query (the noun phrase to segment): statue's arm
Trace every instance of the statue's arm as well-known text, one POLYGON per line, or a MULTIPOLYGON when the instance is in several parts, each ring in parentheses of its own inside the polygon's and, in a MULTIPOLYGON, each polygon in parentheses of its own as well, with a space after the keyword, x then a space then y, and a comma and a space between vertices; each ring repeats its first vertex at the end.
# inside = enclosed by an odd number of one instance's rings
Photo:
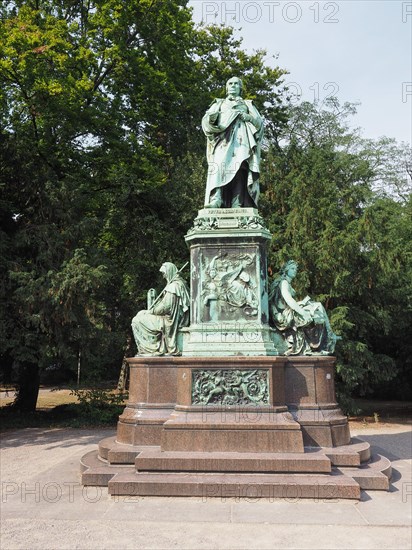
POLYGON ((215 100, 206 112, 202 120, 202 128, 207 137, 214 134, 220 133, 222 130, 218 123, 219 115, 219 110, 221 101, 215 100))
POLYGON ((168 292, 165 292, 165 294, 163 298, 156 304, 154 306, 149 312, 156 315, 168 315, 170 314, 172 310, 173 300, 174 295, 168 292))
POLYGON ((221 105, 224 100, 220 99, 216 99, 212 104, 203 117, 202 122, 202 129, 206 136, 211 140, 219 138, 219 134, 221 134, 235 121, 237 117, 242 114, 238 111, 234 110, 225 111, 225 116, 222 118, 221 105))
POLYGON ((290 284, 286 280, 282 280, 280 284, 280 288, 282 297, 285 302, 291 309, 295 311, 306 321, 311 321, 312 317, 310 313, 302 307, 299 304, 292 296, 290 284))
POLYGON ((254 114, 249 114, 250 119, 249 122, 251 122, 254 126, 258 132, 261 128, 263 123, 263 121, 259 116, 259 118, 253 115, 254 114))
POLYGON ((246 121, 248 121, 252 123, 255 127, 257 131, 261 131, 263 124, 263 119, 258 111, 251 101, 249 101, 248 104, 248 111, 249 111, 246 115, 246 121))

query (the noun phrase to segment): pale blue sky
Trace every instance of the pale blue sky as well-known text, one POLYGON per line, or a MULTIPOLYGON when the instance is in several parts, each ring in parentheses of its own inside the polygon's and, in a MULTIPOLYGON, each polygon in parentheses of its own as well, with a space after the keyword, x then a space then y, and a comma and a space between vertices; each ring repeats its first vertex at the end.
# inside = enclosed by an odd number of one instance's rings
POLYGON ((240 30, 235 35, 244 37, 243 46, 250 53, 253 49, 262 48, 267 50, 269 64, 275 63, 291 73, 285 77, 285 82, 294 83, 295 88, 301 90, 303 99, 312 100, 315 94, 321 101, 329 92, 337 96, 340 101, 361 102, 352 125, 362 127, 364 137, 377 138, 383 135, 410 143, 412 139, 412 2, 395 0, 361 0, 327 1, 303 0, 298 1, 266 0, 191 0, 189 4, 194 8, 194 21, 224 23, 240 30), (277 61, 270 60, 273 54, 280 54, 277 61))

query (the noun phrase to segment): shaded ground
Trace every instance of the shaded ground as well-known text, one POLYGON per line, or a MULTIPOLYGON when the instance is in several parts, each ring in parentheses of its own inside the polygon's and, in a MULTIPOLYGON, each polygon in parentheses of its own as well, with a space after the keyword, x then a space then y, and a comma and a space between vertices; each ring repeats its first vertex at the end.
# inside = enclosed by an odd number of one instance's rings
POLYGON ((116 425, 117 419, 124 407, 125 403, 117 392, 108 391, 94 396, 94 401, 84 400, 80 403, 77 396, 72 394, 71 389, 45 388, 40 388, 36 411, 30 413, 14 411, 11 405, 14 399, 14 391, 0 392, 0 431, 4 431, 17 428, 40 427, 75 427, 116 425), (107 399, 113 397, 114 401, 107 399))
MULTIPOLYGON (((44 409, 50 409, 59 405, 73 403, 77 402, 77 398, 73 395, 71 395, 71 389, 42 388, 39 391, 39 395, 37 403, 37 409, 41 410, 44 409)), ((3 407, 12 403, 14 399, 15 393, 14 389, 10 389, 7 391, 0 391, 0 407, 3 407)))
POLYGON ((399 419, 412 420, 412 401, 400 401, 378 400, 357 399, 356 404, 362 412, 359 415, 352 418, 363 419, 368 422, 378 422, 395 421, 399 419))
MULTIPOLYGON (((0 391, 0 411, 1 431, 12 429, 30 427, 71 427, 115 425, 116 421, 116 415, 120 414, 119 409, 113 406, 111 414, 100 415, 96 414, 93 418, 79 406, 76 396, 71 395, 71 389, 47 388, 40 388, 36 412, 29 414, 17 414, 8 410, 8 406, 14 401, 14 390, 10 388, 8 392, 0 391)), ((388 423, 412 424, 412 402, 394 401, 377 401, 357 399, 356 404, 363 413, 356 416, 350 417, 351 426, 356 427, 368 426, 383 427, 388 423)))

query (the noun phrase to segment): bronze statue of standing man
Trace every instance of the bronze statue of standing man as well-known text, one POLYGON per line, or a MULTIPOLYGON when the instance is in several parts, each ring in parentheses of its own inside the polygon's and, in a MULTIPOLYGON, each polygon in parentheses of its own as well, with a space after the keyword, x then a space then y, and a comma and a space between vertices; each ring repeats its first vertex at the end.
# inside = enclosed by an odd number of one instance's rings
POLYGON ((251 100, 245 100, 241 97, 242 91, 242 81, 236 77, 228 79, 226 85, 227 97, 223 99, 215 99, 202 120, 202 127, 207 139, 208 176, 207 181, 205 203, 205 208, 222 208, 257 207, 259 192, 259 172, 261 145, 263 134, 263 119, 251 100))

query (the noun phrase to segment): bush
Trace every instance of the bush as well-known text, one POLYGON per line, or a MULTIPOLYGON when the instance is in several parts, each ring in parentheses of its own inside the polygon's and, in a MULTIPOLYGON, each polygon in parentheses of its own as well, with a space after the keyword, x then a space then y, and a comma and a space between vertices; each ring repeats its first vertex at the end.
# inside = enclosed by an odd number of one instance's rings
POLYGON ((79 405, 72 406, 75 411, 78 421, 83 424, 115 424, 124 407, 124 404, 128 397, 128 392, 114 392, 110 390, 100 389, 73 389, 70 393, 78 399, 79 405))

